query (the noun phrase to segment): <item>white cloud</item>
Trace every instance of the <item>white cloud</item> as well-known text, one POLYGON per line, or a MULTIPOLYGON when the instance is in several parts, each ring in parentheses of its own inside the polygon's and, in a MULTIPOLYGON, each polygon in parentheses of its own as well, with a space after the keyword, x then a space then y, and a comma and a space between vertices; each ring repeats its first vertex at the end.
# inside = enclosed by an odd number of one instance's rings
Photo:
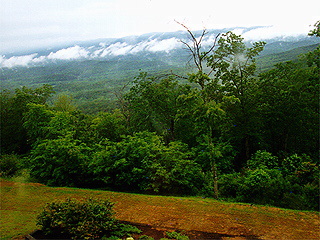
POLYGON ((0 56, 0 67, 4 67, 11 68, 17 66, 23 66, 25 67, 33 64, 37 64, 46 62, 48 60, 69 60, 83 58, 88 58, 90 52, 85 49, 85 48, 78 46, 73 46, 75 47, 65 48, 67 49, 62 49, 56 52, 52 52, 47 56, 43 56, 35 57, 39 54, 37 53, 36 53, 28 55, 18 56, 14 56, 7 59, 6 60, 5 56, 0 56))
POLYGON ((165 51, 167 52, 172 50, 176 48, 181 46, 181 44, 174 36, 173 38, 167 39, 160 41, 156 41, 149 45, 148 50, 154 52, 161 51, 165 51))
MULTIPOLYGON (((93 52, 92 57, 105 57, 109 55, 116 56, 128 54, 135 54, 142 51, 149 51, 153 52, 164 51, 168 52, 179 47, 181 47, 181 43, 174 37, 169 39, 161 40, 154 39, 141 42, 135 45, 131 45, 124 42, 117 42, 105 48, 99 49, 93 52)), ((99 46, 104 46, 101 42, 99 46)))
POLYGON ((1 21, 0 36, 0 55, 20 49, 26 49, 42 47, 51 47, 58 43, 71 42, 78 40, 88 40, 101 38, 120 37, 151 32, 161 32, 183 30, 183 28, 174 21, 175 19, 185 24, 192 30, 221 28, 241 26, 245 27, 258 26, 283 25, 286 29, 293 28, 306 33, 305 28, 319 20, 320 1, 316 0, 293 1, 289 0, 280 0, 258 1, 254 0, 230 1, 199 0, 195 3, 191 4, 183 0, 134 0, 70 0, 66 1, 48 0, 43 1, 37 0, 0 0, 1 21))
POLYGON ((64 49, 62 49, 54 53, 52 52, 49 54, 47 58, 50 59, 68 60, 73 59, 83 58, 87 58, 88 57, 90 52, 88 51, 84 48, 77 45, 75 46, 64 49))
POLYGON ((125 43, 115 42, 117 43, 112 44, 103 50, 103 51, 100 56, 103 57, 107 56, 108 55, 115 55, 113 56, 123 55, 129 52, 132 48, 132 46, 125 43))
MULTIPOLYGON (((276 26, 271 26, 254 29, 243 34, 242 37, 247 40, 257 40, 270 39, 276 37, 294 36, 301 35, 301 31, 297 29, 292 28, 288 28, 284 26, 278 26, 280 25, 276 26)), ((306 34, 308 32, 307 28, 306 30, 306 34)))
POLYGON ((1 67, 4 67, 11 68, 15 66, 28 66, 32 61, 37 54, 38 53, 35 53, 33 54, 21 56, 14 56, 7 59, 3 56, 1 56, 1 60, 0 61, 1 67))

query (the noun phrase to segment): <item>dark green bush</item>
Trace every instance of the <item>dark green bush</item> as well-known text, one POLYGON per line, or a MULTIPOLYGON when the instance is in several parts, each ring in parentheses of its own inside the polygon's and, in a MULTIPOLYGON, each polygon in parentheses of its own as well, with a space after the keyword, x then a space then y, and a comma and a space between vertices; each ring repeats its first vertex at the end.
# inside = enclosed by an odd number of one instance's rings
POLYGON ((38 217, 37 223, 46 234, 51 235, 57 234, 59 235, 64 234, 64 237, 75 239, 100 239, 103 237, 117 236, 122 235, 120 237, 127 235, 131 232, 139 232, 140 230, 134 227, 118 223, 114 216, 114 212, 112 209, 114 204, 109 201, 105 200, 90 199, 83 201, 68 199, 63 202, 53 202, 47 205, 43 211, 38 217))
POLYGON ((77 140, 73 139, 69 136, 61 138, 45 140, 38 144, 31 152, 29 159, 29 165, 31 177, 35 178, 40 182, 48 185, 57 186, 69 186, 82 187, 86 185, 86 180, 91 181, 88 175, 88 168, 87 166, 92 149, 85 144, 77 140))
POLYGON ((219 187, 219 194, 220 194, 222 198, 228 199, 232 199, 237 201, 241 201, 243 199, 242 194, 240 191, 240 189, 244 188, 242 186, 243 179, 240 173, 234 173, 232 174, 227 174, 221 175, 218 181, 219 187))
POLYGON ((90 168, 93 169, 97 179, 105 183, 105 185, 113 189, 129 191, 169 194, 196 194, 202 187, 203 182, 200 168, 198 164, 191 160, 187 145, 180 142, 172 142, 167 145, 165 145, 161 138, 154 133, 146 132, 141 132, 133 135, 124 137, 122 141, 117 143, 109 142, 105 149, 96 153, 90 168))
POLYGON ((279 160, 278 157, 274 156, 270 153, 266 151, 263 151, 259 150, 247 161, 247 165, 250 169, 263 168, 267 168, 269 169, 278 168, 279 164, 279 160))
POLYGON ((16 155, 2 155, 0 159, 0 176, 7 177, 11 177, 15 175, 21 167, 19 159, 16 155))

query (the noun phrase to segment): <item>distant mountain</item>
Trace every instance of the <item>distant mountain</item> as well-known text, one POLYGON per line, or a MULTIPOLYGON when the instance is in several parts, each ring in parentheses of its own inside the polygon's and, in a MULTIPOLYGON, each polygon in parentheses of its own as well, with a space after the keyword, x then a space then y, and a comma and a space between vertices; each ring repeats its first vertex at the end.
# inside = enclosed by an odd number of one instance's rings
MULTIPOLYGON (((83 42, 77 42, 71 45, 60 46, 49 49, 40 49, 36 51, 32 51, 21 53, 11 53, 0 56, 0 67, 5 68, 10 68, 20 66, 24 67, 41 66, 53 63, 57 63, 63 61, 106 60, 113 60, 121 61, 128 58, 138 57, 139 59, 150 60, 159 59, 170 65, 181 65, 188 56, 188 52, 183 49, 184 47, 180 40, 186 41, 190 41, 188 34, 184 31, 176 32, 152 33, 137 36, 132 36, 115 39, 100 39, 83 42)), ((264 40, 268 43, 261 55, 272 54, 287 51, 296 48, 320 43, 319 38, 304 36, 283 36, 264 40)), ((214 37, 217 33, 231 31, 242 34, 249 43, 253 39, 246 39, 246 36, 254 37, 254 32, 263 30, 266 27, 253 27, 249 28, 236 28, 208 30, 208 33, 202 44, 204 48, 208 47, 212 44, 214 37)), ((196 36, 201 34, 201 31, 194 31, 196 36)))
POLYGON ((294 48, 283 52, 271 53, 267 54, 268 51, 265 52, 259 56, 258 56, 256 61, 257 65, 257 71, 261 72, 264 71, 268 70, 278 63, 283 62, 289 61, 297 59, 301 55, 314 50, 320 45, 318 44, 312 44, 314 45, 310 45, 294 48))
MULTIPOLYGON (((81 106, 96 107, 101 110, 106 104, 114 98, 113 92, 134 79, 138 75, 140 70, 153 74, 167 74, 173 71, 178 74, 184 75, 192 70, 192 66, 187 64, 190 59, 190 55, 180 40, 189 41, 189 35, 184 31, 156 33, 145 34, 140 36, 132 36, 116 39, 100 39, 83 42, 77 42, 71 45, 57 46, 47 49, 41 49, 33 51, 0 55, 0 75, 1 89, 13 89, 21 86, 36 87, 46 83, 53 86, 57 93, 65 93, 73 96, 81 106), (90 106, 86 105, 91 102, 90 106)), ((274 38, 260 39, 267 42, 265 49, 257 60, 258 70, 262 71, 268 69, 280 61, 287 61, 295 58, 300 54, 315 49, 320 43, 320 38, 305 36, 279 36, 274 38)), ((256 40, 245 37, 254 35, 255 31, 261 31, 264 27, 253 27, 251 28, 240 28, 213 30, 209 30, 203 42, 203 47, 208 48, 213 41, 216 34, 222 32, 232 31, 243 36, 248 44, 256 40)), ((194 35, 199 36, 202 31, 196 31, 194 35)))

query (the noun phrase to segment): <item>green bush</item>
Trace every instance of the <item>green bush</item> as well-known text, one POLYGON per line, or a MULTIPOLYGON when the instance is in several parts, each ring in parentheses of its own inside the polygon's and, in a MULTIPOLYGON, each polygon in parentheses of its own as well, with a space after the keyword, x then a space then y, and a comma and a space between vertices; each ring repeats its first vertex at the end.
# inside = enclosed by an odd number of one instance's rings
POLYGON ((174 231, 172 232, 166 232, 166 234, 169 239, 184 240, 189 240, 189 237, 180 233, 174 231))
POLYGON ((15 175, 21 167, 19 159, 16 155, 2 155, 0 159, 0 176, 7 177, 11 177, 15 175))
POLYGON ((107 143, 105 149, 96 153, 90 167, 94 172, 96 179, 99 179, 109 187, 119 190, 156 193, 169 194, 196 194, 202 187, 203 182, 199 165, 191 160, 187 145, 180 142, 171 142, 166 146, 160 137, 153 133, 147 132, 141 132, 133 135, 124 137, 122 141, 117 143, 111 142, 107 143))
POLYGON ((222 198, 229 199, 233 199, 237 201, 241 201, 243 199, 242 194, 239 189, 243 189, 242 185, 243 181, 243 178, 240 173, 234 173, 232 174, 227 174, 221 175, 218 181, 219 191, 219 193, 222 198))
POLYGON ((285 178, 282 174, 280 170, 276 169, 258 169, 252 170, 247 170, 241 174, 242 173, 226 174, 221 176, 219 180, 220 196, 223 198, 229 199, 237 201, 248 202, 262 204, 270 204, 276 206, 283 206, 282 200, 285 194, 290 192, 291 186, 289 180, 285 178))
POLYGON ((290 183, 282 174, 280 170, 274 169, 256 169, 247 171, 244 177, 242 188, 240 190, 241 194, 246 202, 249 202, 261 204, 269 204, 277 206, 280 206, 282 199, 285 193, 290 192, 290 183))
POLYGON ((46 235, 59 235, 64 234, 64 237, 74 239, 99 239, 112 236, 122 237, 127 235, 130 233, 135 232, 139 233, 140 230, 129 225, 118 223, 114 216, 114 212, 112 209, 114 204, 106 200, 89 199, 83 201, 68 199, 63 202, 53 202, 47 205, 41 214, 37 217, 37 225, 39 225, 46 235))
POLYGON ((89 172, 87 166, 92 149, 85 144, 77 140, 73 139, 69 136, 61 138, 45 140, 38 144, 31 152, 29 159, 30 176, 45 184, 55 186, 71 186, 80 187, 85 186, 87 180, 91 181, 90 177, 88 177, 89 172))
POLYGON ((274 156, 270 153, 266 151, 259 150, 247 161, 247 165, 250 169, 263 168, 267 168, 269 169, 278 168, 279 164, 279 159, 275 156, 274 156))

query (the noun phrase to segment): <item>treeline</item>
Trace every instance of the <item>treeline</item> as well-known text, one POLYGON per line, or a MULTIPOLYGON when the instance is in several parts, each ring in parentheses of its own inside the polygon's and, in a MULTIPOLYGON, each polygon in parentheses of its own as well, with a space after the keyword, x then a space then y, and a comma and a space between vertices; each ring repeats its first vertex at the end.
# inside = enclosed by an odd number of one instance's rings
POLYGON ((247 48, 240 36, 229 32, 217 38, 217 46, 209 51, 196 54, 198 49, 190 48, 198 72, 188 74, 188 84, 181 83, 179 75, 171 74, 156 78, 142 72, 135 80, 133 86, 127 93, 117 95, 117 108, 109 112, 89 115, 77 110, 68 96, 59 96, 51 105, 47 101, 53 93, 52 87, 48 85, 35 89, 24 87, 13 92, 3 91, 1 97, 1 154, 2 174, 13 173, 9 169, 28 168, 32 177, 38 181, 53 186, 66 186, 103 188, 115 190, 162 194, 197 195, 298 209, 319 210, 319 161, 318 157, 319 143, 319 100, 320 48, 303 56, 297 61, 278 64, 270 71, 255 76, 255 58, 263 49, 265 43, 258 42, 247 48))

